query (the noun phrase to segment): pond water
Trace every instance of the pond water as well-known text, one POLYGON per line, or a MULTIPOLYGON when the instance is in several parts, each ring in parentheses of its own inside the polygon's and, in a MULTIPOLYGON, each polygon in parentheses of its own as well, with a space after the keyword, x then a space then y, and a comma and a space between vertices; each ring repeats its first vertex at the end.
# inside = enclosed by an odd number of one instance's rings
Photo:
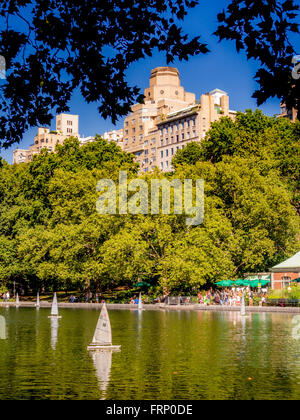
POLYGON ((0 307, 0 316, 2 332, 0 336, 0 399, 114 399, 118 400, 177 399, 300 399, 300 340, 292 338, 293 314, 252 314, 245 318, 236 312, 174 311, 163 310, 139 312, 135 310, 109 310, 114 344, 121 344, 121 352, 96 355, 87 351, 87 345, 91 342, 99 314, 95 309, 60 309, 61 319, 55 321, 48 319, 49 308, 8 308, 0 307), (5 320, 6 332, 2 328, 5 320))

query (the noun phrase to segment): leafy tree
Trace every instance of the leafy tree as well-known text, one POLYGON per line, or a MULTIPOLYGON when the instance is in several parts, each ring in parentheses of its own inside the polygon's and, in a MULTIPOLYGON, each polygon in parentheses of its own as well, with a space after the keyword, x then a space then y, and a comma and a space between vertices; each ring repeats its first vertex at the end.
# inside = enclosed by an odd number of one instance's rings
POLYGON ((178 165, 189 164, 194 164, 199 160, 201 159, 202 155, 201 148, 198 142, 191 142, 186 145, 183 149, 179 149, 176 153, 172 160, 172 165, 175 169, 178 165))
POLYGON ((166 52, 168 63, 177 57, 182 61, 192 55, 208 51, 205 44, 199 42, 199 36, 189 40, 187 35, 182 32, 181 23, 188 10, 196 5, 195 1, 168 0, 162 1, 151 0, 146 2, 139 0, 93 0, 88 3, 77 1, 61 0, 25 1, 21 0, 1 2, 0 11, 3 27, 0 33, 0 52, 6 59, 8 73, 7 82, 3 88, 4 99, 1 104, 2 111, 0 136, 6 146, 20 140, 24 131, 30 126, 49 125, 52 118, 51 111, 58 113, 68 111, 68 103, 74 90, 79 89, 86 102, 98 102, 100 114, 105 118, 111 117, 114 123, 118 116, 128 114, 133 103, 143 101, 143 97, 136 86, 129 86, 125 77, 126 70, 131 63, 151 55, 154 48, 166 52))
POLYGON ((219 26, 215 33, 221 40, 225 39, 235 41, 237 51, 245 50, 248 60, 252 58, 260 62, 260 67, 255 76, 260 88, 254 92, 253 97, 257 99, 257 104, 261 106, 269 97, 277 97, 287 105, 288 109, 295 107, 298 111, 298 119, 300 115, 300 81, 292 78, 292 56, 300 52, 295 51, 289 36, 290 32, 299 34, 299 27, 295 20, 299 15, 299 5, 295 4, 293 0, 232 0, 225 11, 218 14, 219 26))
MULTIPOLYGON (((187 60, 190 56, 208 52, 207 46, 199 41, 199 36, 190 39, 182 31, 182 22, 187 12, 198 4, 199 0, 150 0, 146 2, 139 0, 93 0, 88 3, 71 0, 5 0, 0 3, 0 20, 2 27, 0 34, 0 54, 6 58, 7 79, 1 88, 2 100, 0 106, 0 138, 4 147, 20 141, 25 130, 32 126, 49 125, 54 113, 69 112, 69 101, 75 89, 79 90, 86 101, 97 103, 99 112, 104 118, 111 117, 113 121, 129 112, 133 103, 142 102, 144 98, 136 86, 129 86, 126 80, 126 71, 131 64, 140 59, 151 56, 154 49, 165 52, 168 64, 176 59, 187 60)), ((226 10, 218 15, 219 25, 215 34, 221 39, 234 39, 238 51, 245 49, 248 58, 255 58, 262 65, 255 76, 261 87, 254 94, 259 104, 276 95, 289 106, 299 108, 299 91, 300 79, 294 80, 291 76, 291 56, 297 53, 291 44, 290 33, 298 33, 297 17, 298 7, 293 0, 232 0, 226 10)))
POLYGON ((279 119, 266 117, 259 112, 248 111, 244 114, 238 114, 235 123, 225 118, 214 124, 202 143, 192 145, 179 152, 175 173, 162 174, 158 171, 140 176, 149 184, 153 178, 205 180, 205 212, 203 224, 196 226, 186 226, 185 215, 164 214, 150 215, 101 215, 96 212, 97 182, 103 178, 111 178, 118 184, 119 170, 127 170, 129 180, 137 177, 137 167, 131 155, 127 155, 115 145, 98 138, 96 142, 80 147, 76 139, 69 139, 53 153, 44 150, 29 163, 17 165, 3 165, 0 169, 0 285, 11 288, 14 281, 26 289, 95 289, 99 291, 121 285, 129 287, 140 278, 166 291, 185 291, 204 286, 225 278, 236 278, 250 271, 265 270, 299 250, 299 217, 296 213, 295 202, 299 176, 298 154, 299 146, 299 123, 295 124, 279 119))
POLYGON ((299 163, 300 145, 299 138, 300 140, 299 122, 292 124, 287 120, 280 118, 266 117, 260 110, 253 111, 247 109, 245 113, 238 113, 234 122, 228 118, 223 118, 219 121, 214 123, 199 147, 201 151, 197 151, 202 160, 216 162, 223 160, 225 156, 234 156, 247 157, 251 156, 256 160, 256 164, 268 171, 275 168, 285 180, 292 193, 292 201, 299 213, 300 205, 299 187, 300 183, 300 167, 299 163))

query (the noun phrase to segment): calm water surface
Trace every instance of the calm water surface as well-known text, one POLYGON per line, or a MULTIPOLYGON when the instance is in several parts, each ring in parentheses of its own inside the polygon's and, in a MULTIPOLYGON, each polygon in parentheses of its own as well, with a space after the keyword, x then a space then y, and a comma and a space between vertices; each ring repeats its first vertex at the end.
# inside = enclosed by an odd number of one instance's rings
POLYGON ((71 309, 60 309, 61 320, 55 321, 48 319, 49 309, 17 308, 0 308, 0 315, 6 319, 6 339, 0 338, 0 399, 151 399, 300 399, 300 341, 292 338, 292 314, 252 314, 244 319, 237 312, 228 313, 160 310, 156 311, 109 310, 113 336, 113 344, 121 344, 121 352, 110 354, 89 353, 86 346, 91 342, 99 314, 97 310, 71 309))

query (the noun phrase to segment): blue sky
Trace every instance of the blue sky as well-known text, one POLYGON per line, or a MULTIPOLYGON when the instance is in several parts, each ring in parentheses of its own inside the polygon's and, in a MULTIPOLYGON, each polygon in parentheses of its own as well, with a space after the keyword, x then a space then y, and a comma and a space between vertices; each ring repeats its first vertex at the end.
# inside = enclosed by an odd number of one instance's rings
MULTIPOLYGON (((192 36, 201 34, 201 41, 207 43, 211 52, 207 54, 193 57, 187 62, 176 61, 171 65, 179 69, 182 85, 187 91, 194 92, 198 100, 201 95, 215 88, 219 88, 226 91, 229 95, 231 109, 243 111, 248 108, 257 109, 255 100, 251 97, 257 86, 253 78, 258 67, 255 61, 248 61, 243 53, 236 54, 234 43, 225 41, 218 43, 217 38, 211 34, 217 29, 217 15, 229 2, 225 0, 216 0, 212 1, 204 0, 187 16, 184 25, 185 31, 192 36)), ((101 133, 114 128, 120 128, 124 125, 121 118, 115 127, 110 120, 105 120, 98 115, 97 104, 86 104, 78 92, 73 97, 70 104, 70 113, 79 114, 79 130, 82 137, 101 133)), ((155 52, 152 57, 135 63, 128 69, 127 77, 130 83, 137 86, 143 90, 148 86, 151 69, 155 67, 166 65, 165 55, 155 52)), ((12 163, 12 151, 18 147, 27 149, 33 142, 37 129, 33 128, 24 134, 22 142, 6 150, 1 150, 1 155, 7 162, 12 163)), ((259 108, 265 113, 271 116, 280 112, 279 99, 271 99, 259 108)), ((300 52, 299 35, 293 45, 299 45, 299 54, 300 52)), ((56 125, 53 119, 52 128, 56 125)))

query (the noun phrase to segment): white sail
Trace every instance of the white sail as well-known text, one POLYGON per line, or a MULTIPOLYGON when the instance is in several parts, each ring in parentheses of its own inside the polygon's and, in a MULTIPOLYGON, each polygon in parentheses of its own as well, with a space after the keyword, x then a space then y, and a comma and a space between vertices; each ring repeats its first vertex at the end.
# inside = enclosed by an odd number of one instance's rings
POLYGON ((51 316, 58 316, 58 306, 56 293, 55 291, 53 300, 52 305, 51 312, 51 316))
POLYGON ((243 294, 241 302, 241 315, 244 316, 246 315, 245 303, 244 294, 243 294))
POLYGON ((141 310, 143 309, 143 305, 141 296, 141 292, 140 291, 139 296, 138 309, 141 310))
POLYGON ((18 292, 16 295, 16 306, 19 306, 20 303, 19 298, 18 292))
POLYGON ((102 345, 106 345, 111 346, 112 344, 111 326, 106 306, 106 304, 104 303, 100 314, 96 328, 92 342, 92 344, 102 345))
POLYGON ((58 317, 52 317, 51 320, 51 346, 54 351, 56 348, 57 341, 58 335, 58 330, 59 322, 58 317))
POLYGON ((37 298, 36 303, 36 307, 40 307, 40 303, 39 292, 37 292, 37 298))
POLYGON ((98 378, 99 389, 104 392, 102 399, 105 399, 105 392, 109 383, 110 379, 110 375, 112 360, 112 351, 107 350, 103 350, 103 351, 92 352, 92 357, 94 365, 96 372, 97 380, 98 378))

